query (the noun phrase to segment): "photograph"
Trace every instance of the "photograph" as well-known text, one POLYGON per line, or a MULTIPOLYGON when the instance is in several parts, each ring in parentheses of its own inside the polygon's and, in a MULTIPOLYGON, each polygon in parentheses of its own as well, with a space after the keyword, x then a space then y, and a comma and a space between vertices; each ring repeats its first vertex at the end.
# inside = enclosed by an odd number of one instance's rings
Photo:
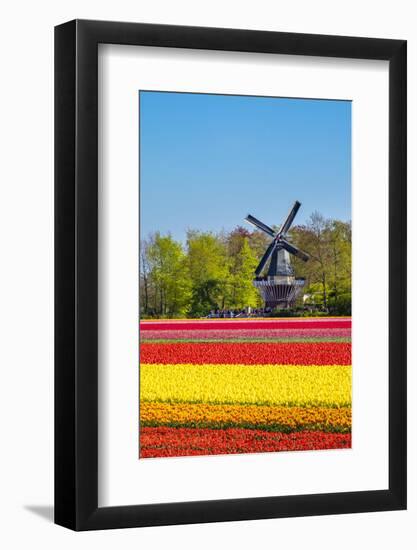
POLYGON ((4 152, 0 166, 2 245, 2 377, 1 548, 56 550, 139 550, 261 550, 276 546, 297 550, 359 550, 369 540, 377 550, 411 549, 416 538, 417 502, 417 462, 417 253, 417 184, 417 136, 417 41, 415 7, 411 2, 340 4, 325 2, 193 2, 186 0, 140 2, 23 0, 3 4, 2 42, 4 152))
POLYGON ((351 267, 352 247, 351 200, 351 100, 338 100, 211 94, 139 90, 139 153, 140 241, 138 279, 139 289, 139 459, 206 455, 351 449, 352 427, 352 355, 351 351, 352 303, 351 267))

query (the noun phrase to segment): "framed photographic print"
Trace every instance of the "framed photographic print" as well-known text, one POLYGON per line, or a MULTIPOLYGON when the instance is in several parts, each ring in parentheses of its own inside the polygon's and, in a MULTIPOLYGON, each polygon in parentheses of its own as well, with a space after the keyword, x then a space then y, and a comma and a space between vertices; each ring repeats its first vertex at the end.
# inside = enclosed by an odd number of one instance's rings
POLYGON ((55 391, 55 522, 75 530, 84 530, 392 510, 406 508, 406 41, 396 40, 76 20, 55 27, 55 256, 56 260, 55 391))

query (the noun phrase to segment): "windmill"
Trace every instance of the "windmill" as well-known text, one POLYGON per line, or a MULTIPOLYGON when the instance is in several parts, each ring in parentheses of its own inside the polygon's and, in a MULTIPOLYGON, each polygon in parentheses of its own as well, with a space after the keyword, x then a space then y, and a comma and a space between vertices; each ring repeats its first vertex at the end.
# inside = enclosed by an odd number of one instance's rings
POLYGON ((287 234, 301 205, 300 201, 295 202, 286 219, 277 232, 250 214, 244 219, 271 237, 272 239, 255 271, 255 278, 253 282, 254 286, 260 290, 261 294, 265 301, 265 306, 273 308, 277 307, 282 308, 287 308, 292 305, 305 283, 305 279, 301 278, 296 278, 290 260, 290 255, 296 256, 306 263, 310 256, 289 242, 287 234), (261 274, 270 259, 267 275, 262 276, 261 274))

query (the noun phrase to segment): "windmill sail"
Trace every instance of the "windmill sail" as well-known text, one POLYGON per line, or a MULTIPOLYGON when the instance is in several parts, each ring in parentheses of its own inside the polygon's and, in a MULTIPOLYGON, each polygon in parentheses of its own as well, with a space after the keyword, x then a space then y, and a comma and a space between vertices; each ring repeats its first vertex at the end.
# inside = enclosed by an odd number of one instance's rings
POLYGON ((290 253, 299 258, 305 262, 309 260, 310 256, 306 253, 299 249, 295 246, 291 244, 286 240, 285 239, 281 239, 280 241, 282 245, 282 247, 290 253))
POLYGON ((287 218, 280 228, 279 233, 280 235, 285 236, 291 226, 296 215, 301 205, 300 201, 295 201, 295 202, 287 217, 287 218))
POLYGON ((275 233, 272 228, 271 228, 250 214, 244 219, 259 229, 263 231, 269 235, 273 237, 275 237, 275 233))
POLYGON ((276 246, 276 242, 277 241, 273 240, 268 247, 255 271, 256 276, 259 276, 266 264, 273 252, 276 246))

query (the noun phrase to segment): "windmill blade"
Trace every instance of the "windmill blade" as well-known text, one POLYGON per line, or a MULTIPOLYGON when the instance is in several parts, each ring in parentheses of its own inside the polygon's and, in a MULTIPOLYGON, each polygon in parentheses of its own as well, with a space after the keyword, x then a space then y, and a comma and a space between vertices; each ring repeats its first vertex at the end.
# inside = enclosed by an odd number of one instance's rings
POLYGON ((280 243, 285 250, 304 261, 305 262, 309 260, 310 256, 306 253, 299 249, 295 246, 291 244, 287 241, 284 239, 280 239, 280 243))
POLYGON ((253 216, 249 214, 248 215, 245 219, 246 221, 266 233, 272 237, 275 237, 275 233, 272 228, 271 228, 253 216))
POLYGON ((279 234, 285 236, 288 231, 289 230, 298 211, 301 205, 300 201, 295 201, 295 202, 287 217, 285 221, 282 225, 279 231, 279 234))
POLYGON ((259 276, 268 260, 272 254, 277 244, 275 240, 273 240, 268 247, 266 251, 261 259, 259 264, 255 271, 256 276, 259 276))

